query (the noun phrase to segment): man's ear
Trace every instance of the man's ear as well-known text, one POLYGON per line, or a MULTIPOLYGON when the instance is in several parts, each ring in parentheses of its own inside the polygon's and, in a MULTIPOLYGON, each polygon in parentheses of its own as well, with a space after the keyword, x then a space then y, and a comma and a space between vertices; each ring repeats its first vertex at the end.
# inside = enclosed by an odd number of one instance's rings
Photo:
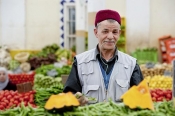
POLYGON ((98 36, 97 31, 98 33, 97 28, 95 28, 94 31, 95 36, 98 38, 98 36))

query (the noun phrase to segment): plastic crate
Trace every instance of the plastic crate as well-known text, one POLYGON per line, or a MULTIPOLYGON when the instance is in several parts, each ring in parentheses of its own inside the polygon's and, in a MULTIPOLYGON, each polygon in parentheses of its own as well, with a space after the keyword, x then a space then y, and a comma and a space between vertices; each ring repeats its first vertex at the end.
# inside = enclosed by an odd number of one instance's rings
POLYGON ((157 49, 151 48, 149 49, 144 49, 140 50, 142 49, 137 49, 136 51, 132 53, 132 56, 136 58, 138 63, 140 64, 144 64, 148 62, 150 62, 157 63, 158 61, 158 53, 157 49))
POLYGON ((171 50, 169 51, 174 50, 175 50, 175 38, 171 38, 166 40, 165 41, 166 52, 167 51, 171 50))
POLYGON ((31 82, 33 85, 35 72, 30 72, 32 73, 28 73, 16 74, 11 74, 9 73, 8 75, 11 82, 15 84, 19 84, 27 82, 31 82))

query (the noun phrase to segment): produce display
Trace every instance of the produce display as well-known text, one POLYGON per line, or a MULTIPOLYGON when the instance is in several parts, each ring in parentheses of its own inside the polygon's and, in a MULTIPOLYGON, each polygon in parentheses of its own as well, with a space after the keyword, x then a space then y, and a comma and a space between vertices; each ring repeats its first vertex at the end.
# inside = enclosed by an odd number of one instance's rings
POLYGON ((74 108, 72 111, 63 112, 59 114, 58 113, 54 113, 54 114, 49 112, 42 107, 32 108, 30 105, 26 107, 22 104, 22 105, 23 106, 12 109, 9 109, 2 112, 0 112, 0 115, 3 116, 114 116, 112 115, 119 116, 174 116, 175 112, 175 110, 172 105, 172 101, 164 102, 166 101, 162 102, 154 103, 155 110, 154 111, 152 110, 137 108, 138 109, 131 109, 128 107, 122 104, 117 104, 112 101, 108 101, 110 102, 103 102, 85 106, 81 107, 74 108))
MULTIPOLYGON (((68 75, 71 70, 71 66, 75 53, 70 50, 65 49, 61 49, 57 44, 53 44, 45 47, 39 52, 29 55, 27 61, 22 60, 18 61, 26 54, 21 53, 21 55, 18 54, 19 58, 9 60, 8 68, 9 72, 8 76, 12 83, 19 84, 27 82, 32 82, 32 91, 27 92, 19 93, 21 91, 10 91, 6 90, 4 91, 0 90, 0 116, 174 116, 175 112, 175 108, 173 106, 172 85, 173 81, 172 76, 172 65, 168 64, 162 64, 148 63, 140 65, 140 67, 144 77, 144 81, 142 81, 139 85, 131 87, 127 92, 122 95, 120 99, 121 103, 115 103, 109 99, 108 101, 98 103, 94 104, 89 104, 81 107, 76 95, 75 97, 71 92, 63 93, 63 88, 62 75, 68 75)), ((88 100, 94 100, 94 98, 89 97, 88 100)), ((149 53, 149 50, 143 51, 149 53)), ((155 49, 151 51, 156 51, 155 49)))
POLYGON ((172 77, 168 76, 165 76, 161 75, 163 76, 157 75, 153 76, 154 77, 149 76, 145 77, 145 80, 148 82, 150 90, 151 89, 172 89, 172 83, 173 85, 172 80, 173 80, 172 77))
POLYGON ((39 57, 35 56, 30 57, 28 61, 30 64, 32 69, 34 70, 39 67, 43 65, 54 64, 52 63, 56 62, 56 58, 55 54, 44 54, 44 55, 39 57))
POLYGON ((36 107, 38 108, 33 108, 30 104, 27 106, 25 106, 23 102, 19 105, 22 107, 16 107, 12 109, 8 109, 2 112, 0 112, 0 115, 3 116, 46 116, 46 112, 45 112, 44 108, 36 107))
POLYGON ((23 102, 24 104, 24 106, 28 106, 29 104, 33 107, 37 107, 36 106, 34 102, 34 97, 35 91, 31 91, 26 93, 19 93, 16 91, 12 91, 4 90, 6 91, 1 90, 0 93, 0 110, 3 110, 12 108, 18 106, 23 102))
POLYGON ((8 49, 7 46, 0 46, 0 66, 3 67, 8 68, 9 67, 9 63, 12 58, 11 57, 8 49))
POLYGON ((34 78, 35 78, 34 81, 34 89, 39 88, 48 88, 58 86, 60 86, 61 89, 63 85, 62 86, 62 81, 61 77, 54 78, 49 76, 45 76, 41 74, 36 74, 34 78))
POLYGON ((62 60, 60 59, 64 57, 65 58, 68 60, 72 60, 72 58, 74 55, 72 51, 65 49, 60 49, 56 51, 55 54, 57 57, 57 61, 58 61, 62 60))
POLYGON ((34 78, 35 72, 32 72, 28 73, 24 73, 16 74, 10 73, 8 74, 9 78, 10 79, 12 83, 17 84, 24 83, 25 82, 29 82, 33 83, 34 82, 34 78))
POLYGON ((38 54, 31 54, 29 59, 28 61, 31 65, 32 69, 35 69, 43 65, 54 64, 55 62, 59 62, 63 60, 66 62, 64 63, 69 65, 72 64, 73 58, 75 55, 75 53, 70 50, 58 48, 60 47, 56 44, 52 44, 54 45, 47 46, 42 49, 41 52, 36 53, 38 54))
POLYGON ((151 76, 151 77, 155 75, 170 75, 168 76, 172 75, 172 66, 173 65, 169 64, 163 63, 165 64, 146 64, 140 65, 141 70, 144 77, 151 76))
POLYGON ((45 65, 40 67, 35 70, 36 74, 43 74, 45 76, 60 77, 61 77, 62 74, 69 74, 71 69, 71 66, 70 65, 66 65, 61 67, 57 67, 52 64, 48 65, 45 65), (52 74, 49 74, 50 73, 52 74))
POLYGON ((63 86, 54 86, 56 87, 44 88, 38 88, 34 90, 36 91, 35 98, 35 102, 37 105, 38 106, 44 107, 44 106, 46 102, 49 98, 51 95, 55 95, 61 93, 62 93, 63 90, 63 86))
POLYGON ((168 101, 172 100, 172 90, 166 89, 168 90, 157 89, 153 89, 149 91, 151 92, 150 93, 153 101, 155 102, 168 101))
POLYGON ((12 71, 18 68, 20 64, 18 61, 12 59, 12 60, 9 61, 9 70, 13 70, 12 71))

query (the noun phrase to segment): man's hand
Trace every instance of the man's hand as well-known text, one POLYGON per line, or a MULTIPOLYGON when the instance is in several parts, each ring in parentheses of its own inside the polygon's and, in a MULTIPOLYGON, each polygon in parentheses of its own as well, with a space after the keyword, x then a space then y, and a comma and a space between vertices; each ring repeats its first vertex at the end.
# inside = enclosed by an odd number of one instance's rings
POLYGON ((88 102, 88 98, 83 95, 82 93, 78 92, 75 94, 75 96, 78 100, 79 101, 81 106, 83 106, 87 104, 88 102))

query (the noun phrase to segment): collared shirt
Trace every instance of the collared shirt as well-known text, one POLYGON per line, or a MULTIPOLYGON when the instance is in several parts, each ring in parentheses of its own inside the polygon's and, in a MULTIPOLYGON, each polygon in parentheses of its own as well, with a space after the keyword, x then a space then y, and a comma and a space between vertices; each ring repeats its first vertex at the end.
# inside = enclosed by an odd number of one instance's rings
MULTIPOLYGON (((82 89, 79 78, 77 67, 77 62, 75 57, 72 67, 71 71, 65 84, 63 92, 67 92, 70 91, 74 93, 79 92, 83 91, 82 90, 82 89)), ((107 61, 103 58, 102 58, 98 49, 98 44, 95 51, 96 55, 95 55, 102 67, 106 72, 106 74, 109 74, 110 71, 113 67, 116 61, 117 59, 118 61, 118 51, 116 46, 115 52, 113 57, 107 61)), ((130 87, 134 86, 132 85, 137 85, 143 80, 143 76, 139 66, 136 62, 136 65, 132 74, 130 81, 130 87)))

